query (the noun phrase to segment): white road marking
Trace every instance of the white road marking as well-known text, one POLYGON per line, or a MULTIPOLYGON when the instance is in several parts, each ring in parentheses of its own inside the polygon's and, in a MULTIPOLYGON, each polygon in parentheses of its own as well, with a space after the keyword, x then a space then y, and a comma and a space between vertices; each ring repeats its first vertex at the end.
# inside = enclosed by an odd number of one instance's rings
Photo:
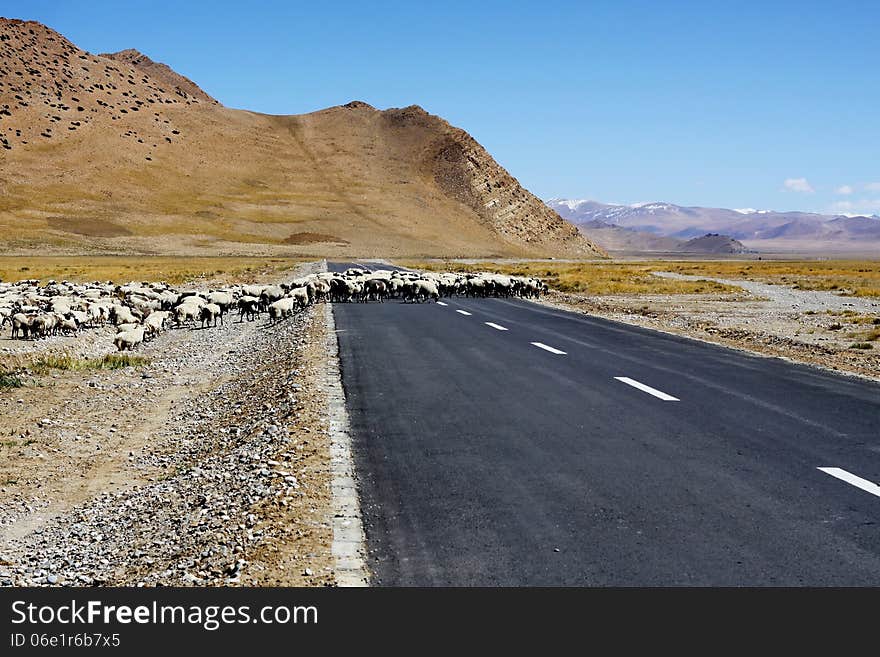
POLYGON ((458 309, 456 312, 466 316, 471 316, 472 314, 466 311, 458 309))
POLYGON ((437 305, 444 306, 444 307, 449 305, 443 302, 437 301, 437 305))
POLYGON ((819 467, 817 469, 876 496, 880 497, 880 486, 874 483, 859 477, 843 469, 834 467, 819 467))
POLYGON ((617 380, 654 396, 665 401, 680 401, 679 399, 628 377, 613 377, 617 380))
POLYGON ((490 322, 485 322, 485 324, 497 330, 502 331, 507 331, 508 329, 500 325, 490 322))
POLYGON ((562 355, 566 355, 566 352, 559 350, 539 342, 531 342, 531 344, 537 347, 552 353, 562 355))

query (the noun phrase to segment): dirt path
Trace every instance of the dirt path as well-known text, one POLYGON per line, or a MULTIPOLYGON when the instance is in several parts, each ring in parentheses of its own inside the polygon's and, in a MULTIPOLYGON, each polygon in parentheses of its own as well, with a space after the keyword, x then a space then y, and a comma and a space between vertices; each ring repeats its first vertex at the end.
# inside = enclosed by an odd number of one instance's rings
POLYGON ((799 290, 785 285, 771 284, 754 281, 716 278, 709 278, 702 276, 687 275, 670 272, 654 272, 654 276, 682 280, 709 280, 724 284, 742 288, 755 298, 764 300, 768 309, 776 312, 797 311, 802 312, 853 311, 865 313, 880 313, 880 301, 872 298, 842 296, 829 291, 799 290))
MULTIPOLYGON (((828 292, 797 290, 790 287, 738 280, 709 279, 743 288, 742 294, 597 296, 552 292, 541 302, 560 307, 707 341, 768 356, 780 357, 845 373, 880 380, 880 342, 869 336, 880 321, 880 303, 877 299, 845 297, 828 292)), ((655 275, 693 279, 703 278, 656 271, 655 275)))
MULTIPOLYGON (((202 330, 171 330, 139 351, 152 360, 148 366, 112 371, 66 372, 39 378, 40 385, 0 392, 0 585, 86 584, 147 585, 253 584, 330 585, 334 583, 326 410, 317 376, 324 357, 324 310, 312 308, 277 326, 231 320, 221 327, 202 330)), ((98 331, 81 349, 100 352, 102 342, 112 340, 112 333, 98 331)))

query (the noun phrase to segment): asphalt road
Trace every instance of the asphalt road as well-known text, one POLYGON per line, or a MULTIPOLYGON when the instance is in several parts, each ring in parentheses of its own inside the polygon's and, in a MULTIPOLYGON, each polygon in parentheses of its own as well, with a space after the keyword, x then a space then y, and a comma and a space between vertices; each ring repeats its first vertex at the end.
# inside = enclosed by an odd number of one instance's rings
POLYGON ((880 402, 880 385, 609 321, 551 309, 521 300, 452 298, 441 304, 335 304, 334 309, 371 566, 375 583, 383 585, 796 585, 880 585, 880 402))

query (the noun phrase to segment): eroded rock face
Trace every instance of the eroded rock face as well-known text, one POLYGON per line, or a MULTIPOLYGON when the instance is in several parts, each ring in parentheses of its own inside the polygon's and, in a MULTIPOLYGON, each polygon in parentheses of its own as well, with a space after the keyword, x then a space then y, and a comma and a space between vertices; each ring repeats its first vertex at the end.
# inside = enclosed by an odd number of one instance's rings
POLYGON ((574 255, 604 255, 604 250, 587 239, 571 224, 527 190, 494 159, 471 135, 417 106, 386 110, 383 114, 391 126, 412 127, 437 133, 425 153, 423 165, 443 191, 474 210, 483 221, 505 239, 529 245, 552 245, 574 255))

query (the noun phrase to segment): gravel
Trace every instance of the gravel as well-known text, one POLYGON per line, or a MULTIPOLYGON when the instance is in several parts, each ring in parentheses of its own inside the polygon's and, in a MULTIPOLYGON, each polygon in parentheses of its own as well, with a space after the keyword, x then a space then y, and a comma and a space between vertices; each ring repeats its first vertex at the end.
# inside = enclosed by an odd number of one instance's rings
MULTIPOLYGON (((0 521, 9 531, 0 534, 0 586, 172 585, 177 586, 229 585, 238 583, 249 566, 246 555, 271 538, 261 526, 260 510, 268 500, 284 501, 309 494, 299 483, 295 466, 299 446, 287 429, 300 416, 298 354, 306 347, 305 328, 315 310, 311 308, 276 326, 267 327, 264 321, 240 323, 232 320, 217 329, 171 331, 142 349, 154 361, 142 371, 127 370, 86 376, 80 384, 88 400, 104 395, 106 425, 98 412, 84 413, 82 394, 59 411, 58 415, 35 422, 35 431, 59 431, 57 438, 65 444, 97 450, 116 448, 134 483, 89 495, 83 502, 36 521, 33 514, 50 503, 41 497, 5 496, 0 521), (116 444, 134 431, 139 411, 147 419, 150 408, 168 386, 182 386, 192 392, 177 399, 168 416, 139 450, 116 444)), ((106 353, 104 330, 82 335, 75 351, 86 358, 106 353)))

